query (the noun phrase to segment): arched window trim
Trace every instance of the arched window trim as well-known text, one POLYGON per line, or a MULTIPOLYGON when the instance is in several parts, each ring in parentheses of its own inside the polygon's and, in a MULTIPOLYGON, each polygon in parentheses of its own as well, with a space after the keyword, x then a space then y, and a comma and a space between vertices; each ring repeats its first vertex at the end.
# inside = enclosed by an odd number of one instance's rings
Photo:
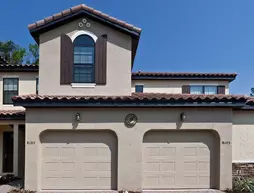
MULTIPOLYGON (((72 87, 77 87, 82 86, 83 88, 83 85, 90 87, 94 87, 95 85, 95 54, 93 60, 94 62, 92 66, 93 71, 92 75, 94 80, 91 81, 93 82, 75 82, 74 79, 74 69, 73 72, 73 82, 72 87)), ((93 40, 94 54, 95 52, 95 44, 96 42, 93 37, 87 34, 82 33, 82 34, 77 36, 74 40, 73 43, 74 48, 76 43, 75 42, 78 38, 82 36, 86 36, 90 38, 91 40, 92 42, 93 40)), ((86 45, 81 44, 76 46, 79 46, 77 47, 82 46, 82 47, 85 46, 86 48, 86 45)), ((73 62, 73 68, 76 68, 74 67, 75 65, 74 60, 73 62)), ((89 46, 88 44, 87 46, 89 46)))
POLYGON ((71 37, 72 42, 74 42, 74 41, 78 36, 83 35, 87 35, 91 37, 94 41, 96 44, 96 42, 98 38, 95 34, 89 31, 84 30, 80 30, 80 31, 75 32, 71 37))

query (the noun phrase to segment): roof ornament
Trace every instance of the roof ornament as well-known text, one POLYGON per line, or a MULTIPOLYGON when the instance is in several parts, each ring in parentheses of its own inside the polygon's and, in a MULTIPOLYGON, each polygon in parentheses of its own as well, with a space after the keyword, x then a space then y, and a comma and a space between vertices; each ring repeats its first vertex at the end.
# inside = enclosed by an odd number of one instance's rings
POLYGON ((80 28, 87 27, 85 28, 90 28, 91 26, 91 24, 86 20, 88 19, 84 18, 78 23, 78 27, 80 28))

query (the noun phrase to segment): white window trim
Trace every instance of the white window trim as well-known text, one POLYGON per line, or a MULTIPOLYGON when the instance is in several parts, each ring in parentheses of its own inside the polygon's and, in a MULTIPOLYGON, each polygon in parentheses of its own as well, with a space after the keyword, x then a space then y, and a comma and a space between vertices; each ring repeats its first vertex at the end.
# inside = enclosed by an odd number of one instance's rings
POLYGON ((142 83, 138 84, 135 84, 134 88, 136 93, 136 86, 143 86, 143 94, 144 92, 144 88, 145 88, 144 84, 140 84, 142 83))
POLYGON ((94 83, 72 83, 71 86, 73 88, 93 88, 97 85, 94 83))
POLYGON ((2 78, 20 78, 20 76, 16 75, 3 75, 2 78))
POLYGON ((76 32, 71 36, 72 43, 73 41, 74 43, 74 41, 78 36, 83 35, 87 35, 91 37, 94 41, 95 43, 97 41, 98 37, 93 33, 89 31, 84 30, 80 30, 76 32))
MULTIPOLYGON (((14 105, 12 104, 2 104, 3 107, 14 107, 14 105)), ((5 109, 4 108, 4 110, 5 110, 5 109)))
POLYGON ((221 84, 215 84, 203 83, 205 84, 201 83, 202 84, 198 83, 200 84, 196 83, 198 84, 195 83, 193 84, 188 84, 191 86, 214 86, 223 85, 221 84))

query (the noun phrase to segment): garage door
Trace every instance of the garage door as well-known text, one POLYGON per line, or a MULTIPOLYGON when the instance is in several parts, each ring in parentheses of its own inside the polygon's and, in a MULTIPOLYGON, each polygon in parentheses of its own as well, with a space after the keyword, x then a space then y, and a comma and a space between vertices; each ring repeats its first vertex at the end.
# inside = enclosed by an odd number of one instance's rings
POLYGON ((100 131, 96 132, 86 131, 47 131, 42 134, 41 138, 42 154, 41 158, 42 168, 41 189, 94 189, 107 190, 116 189, 116 172, 117 162, 116 164, 117 153, 116 149, 117 147, 116 136, 110 132, 104 132, 100 131))
POLYGON ((211 163, 211 156, 214 148, 213 147, 215 141, 213 133, 202 131, 154 131, 150 131, 144 136, 143 143, 143 189, 156 189, 179 188, 211 188, 212 184, 211 168, 214 164, 211 163))

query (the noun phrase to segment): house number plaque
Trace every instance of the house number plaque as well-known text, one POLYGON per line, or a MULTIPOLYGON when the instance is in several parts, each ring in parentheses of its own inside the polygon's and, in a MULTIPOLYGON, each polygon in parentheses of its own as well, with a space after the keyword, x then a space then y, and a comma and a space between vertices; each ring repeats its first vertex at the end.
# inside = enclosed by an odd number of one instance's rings
POLYGON ((227 145, 231 144, 231 142, 229 141, 222 141, 222 144, 227 145))
POLYGON ((27 141, 27 144, 30 145, 34 145, 35 143, 35 141, 27 141))

